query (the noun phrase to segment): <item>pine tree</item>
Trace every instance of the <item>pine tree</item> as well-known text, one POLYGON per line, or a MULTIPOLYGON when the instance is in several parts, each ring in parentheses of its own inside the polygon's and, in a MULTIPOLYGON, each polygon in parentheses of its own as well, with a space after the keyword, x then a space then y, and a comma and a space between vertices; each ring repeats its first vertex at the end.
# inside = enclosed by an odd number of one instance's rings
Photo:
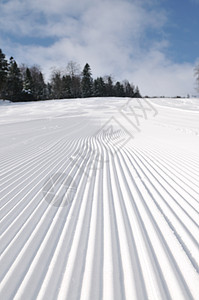
POLYGON ((128 80, 125 80, 123 84, 124 88, 125 96, 128 97, 134 97, 134 95, 135 93, 133 84, 130 84, 128 80))
POLYGON ((82 74, 81 87, 82 93, 82 97, 91 97, 93 94, 93 81, 92 76, 91 69, 88 63, 87 63, 84 68, 82 74))
POLYGON ((8 72, 6 86, 6 97, 12 101, 20 101, 22 96, 23 85, 20 70, 16 62, 13 57, 11 57, 8 66, 8 72))
POLYGON ((35 91, 37 96, 37 100, 47 99, 46 98, 47 94, 46 90, 46 86, 42 72, 40 72, 38 78, 38 83, 36 80, 35 88, 36 86, 36 91, 35 91))
POLYGON ((34 100, 37 100, 46 99, 46 86, 43 75, 41 71, 39 66, 36 65, 30 68, 30 69, 32 84, 32 91, 34 100))
POLYGON ((23 84, 23 92, 29 95, 33 95, 33 85, 32 76, 29 68, 26 69, 25 78, 23 84))
POLYGON ((80 98, 81 96, 81 79, 79 75, 75 75, 71 77, 71 94, 72 98, 80 98))
POLYGON ((72 79, 71 76, 67 75, 65 76, 63 76, 62 81, 63 81, 64 89, 64 98, 72 98, 71 87, 72 83, 72 79))
POLYGON ((124 89, 123 85, 118 81, 118 83, 117 81, 114 88, 115 92, 115 96, 118 97, 124 97, 125 96, 124 89))
POLYGON ((141 96, 138 86, 136 86, 135 91, 134 97, 139 98, 141 98, 141 96))
POLYGON ((105 83, 106 87, 106 96, 111 97, 115 95, 114 90, 113 80, 111 76, 107 76, 109 77, 106 77, 106 85, 105 83))
POLYGON ((6 92, 4 92, 7 76, 8 68, 8 64, 4 54, 0 48, 0 97, 4 97, 4 93, 6 92))
POLYGON ((93 88, 93 92, 94 96, 99 97, 104 97, 106 94, 106 87, 104 81, 102 77, 98 77, 98 78, 94 80, 93 88))

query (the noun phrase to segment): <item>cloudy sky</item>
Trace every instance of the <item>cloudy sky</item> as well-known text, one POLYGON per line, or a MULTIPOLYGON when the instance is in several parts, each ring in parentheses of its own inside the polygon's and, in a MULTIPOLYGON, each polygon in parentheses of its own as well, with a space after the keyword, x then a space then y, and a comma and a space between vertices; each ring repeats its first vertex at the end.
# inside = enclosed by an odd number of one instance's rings
POLYGON ((80 64, 82 68, 87 61, 90 65, 94 77, 107 75, 111 74, 117 80, 127 79, 139 87, 143 96, 148 95, 183 96, 188 94, 196 96, 194 72, 194 68, 199 62, 199 0, 81 0, 77 1, 71 0, 0 0, 0 47, 7 57, 14 56, 18 63, 25 63, 30 66, 34 64, 40 65, 48 80, 52 67, 65 68, 68 62, 72 60, 80 64))

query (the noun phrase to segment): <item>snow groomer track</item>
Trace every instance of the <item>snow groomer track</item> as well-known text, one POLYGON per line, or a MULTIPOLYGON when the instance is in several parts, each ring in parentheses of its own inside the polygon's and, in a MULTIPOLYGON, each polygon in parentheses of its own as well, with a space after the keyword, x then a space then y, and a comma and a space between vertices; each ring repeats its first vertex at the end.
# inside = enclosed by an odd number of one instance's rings
POLYGON ((122 300, 199 299, 199 99, 168 99, 140 100, 108 98, 92 98, 23 103, 0 103, 0 135, 1 139, 0 158, 0 299, 41 299, 122 300))

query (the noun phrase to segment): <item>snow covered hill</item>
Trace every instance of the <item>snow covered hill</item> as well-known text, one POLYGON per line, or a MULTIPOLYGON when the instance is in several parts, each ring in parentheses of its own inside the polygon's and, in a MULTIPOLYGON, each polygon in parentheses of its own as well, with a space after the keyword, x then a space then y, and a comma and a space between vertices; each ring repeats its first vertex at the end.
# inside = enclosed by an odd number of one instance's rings
POLYGON ((147 99, 107 98, 90 98, 86 99, 56 100, 39 102, 19 103, 0 102, 0 136, 1 140, 0 157, 0 299, 53 299, 124 300, 199 299, 199 99, 147 99))

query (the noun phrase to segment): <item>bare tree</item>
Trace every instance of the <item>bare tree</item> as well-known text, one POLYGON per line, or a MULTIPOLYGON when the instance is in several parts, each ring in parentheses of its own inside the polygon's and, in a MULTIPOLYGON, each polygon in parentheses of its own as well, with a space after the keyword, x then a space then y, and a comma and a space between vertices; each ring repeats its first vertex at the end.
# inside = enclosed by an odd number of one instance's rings
POLYGON ((76 98, 81 96, 81 86, 80 88, 81 74, 80 65, 77 63, 73 61, 69 61, 69 63, 67 65, 66 70, 67 74, 66 79, 69 75, 70 79, 70 94, 72 98, 76 98))
POLYGON ((67 65, 66 69, 67 75, 68 75, 72 77, 76 76, 80 76, 81 73, 80 66, 79 64, 73 61, 69 61, 69 63, 67 65))
POLYGON ((21 74, 22 80, 24 81, 25 80, 26 72, 26 71, 28 67, 26 64, 22 63, 19 67, 21 74))
POLYGON ((62 81, 63 75, 62 77, 61 71, 57 70, 54 69, 52 74, 51 77, 52 96, 53 97, 56 99, 61 99, 65 96, 63 96, 64 92, 63 79, 62 81))
POLYGON ((199 93, 199 65, 197 65, 194 70, 194 74, 196 78, 196 82, 197 86, 196 88, 199 93))

